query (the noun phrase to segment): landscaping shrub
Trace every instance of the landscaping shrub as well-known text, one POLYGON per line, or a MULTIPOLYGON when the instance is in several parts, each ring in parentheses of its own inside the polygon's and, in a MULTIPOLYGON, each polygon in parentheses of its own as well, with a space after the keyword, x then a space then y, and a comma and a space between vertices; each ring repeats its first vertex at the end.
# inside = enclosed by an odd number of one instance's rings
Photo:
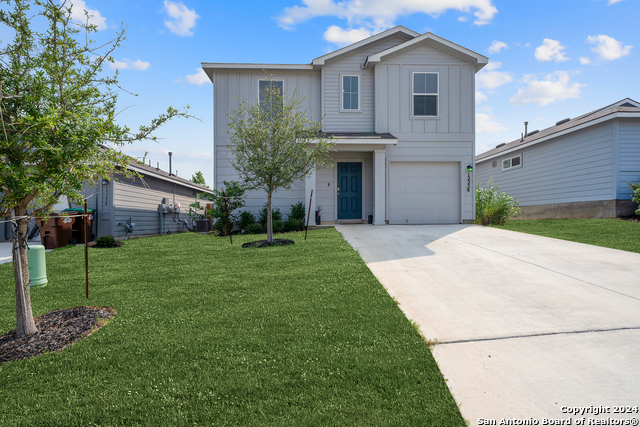
MULTIPOLYGON (((267 203, 265 203, 265 204, 261 210, 260 210, 258 222, 264 227, 266 228, 267 220, 267 203)), ((282 220, 282 214, 278 208, 272 208, 272 220, 273 222, 282 220)), ((275 233, 275 228, 274 231, 275 233)))
POLYGON ((300 231, 304 230, 305 226, 305 222, 303 219, 289 218, 284 224, 283 228, 285 232, 296 231, 300 231))
POLYGON ((272 222, 273 228, 273 232, 276 233, 282 233, 284 228, 284 223, 282 220, 278 219, 279 220, 273 219, 272 222))
MULTIPOLYGON (((213 194, 203 194, 202 197, 212 202, 212 206, 208 213, 211 218, 215 219, 214 227, 217 234, 222 235, 228 234, 227 225, 227 211, 225 208, 225 202, 222 191, 217 190, 213 190, 213 194)), ((232 228, 238 217, 231 212, 245 206, 245 192, 251 189, 247 186, 235 181, 228 182, 224 180, 224 190, 227 201, 227 206, 229 214, 229 222, 232 228)))
POLYGON ((250 224, 244 228, 246 234, 261 234, 265 232, 265 231, 261 224, 255 223, 251 224, 250 224))
POLYGON ((251 212, 247 211, 242 211, 240 215, 238 224, 241 228, 245 230, 251 225, 252 225, 256 224, 257 220, 255 216, 251 212))
POLYGON ((291 211, 287 218, 288 220, 295 219, 304 220, 305 218, 305 207, 303 203, 299 202, 291 206, 291 211))
POLYGON ((114 237, 109 235, 105 235, 98 237, 96 240, 96 246, 102 247, 109 248, 113 247, 115 245, 116 241, 114 237))
POLYGON ((482 188, 478 185, 476 192, 476 218, 475 223, 482 225, 502 225, 511 217, 519 212, 519 202, 513 197, 506 193, 500 193, 498 187, 482 188))
POLYGON ((632 200, 637 203, 639 204, 638 209, 635 211, 636 215, 640 215, 640 182, 636 183, 634 183, 628 182, 629 187, 632 191, 632 200))

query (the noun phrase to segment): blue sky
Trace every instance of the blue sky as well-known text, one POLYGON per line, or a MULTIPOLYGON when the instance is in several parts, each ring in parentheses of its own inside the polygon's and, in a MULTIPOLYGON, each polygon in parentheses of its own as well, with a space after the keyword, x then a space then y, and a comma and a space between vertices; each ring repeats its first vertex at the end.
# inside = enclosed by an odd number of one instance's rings
POLYGON ((127 108, 120 116, 120 121, 133 127, 150 121, 170 105, 179 108, 190 105, 192 114, 202 121, 177 119, 158 131, 159 143, 141 143, 126 149, 130 155, 141 157, 147 150, 153 165, 159 162, 162 169, 168 169, 167 151, 173 151, 173 164, 179 175, 188 179, 196 171, 201 170, 210 185, 213 173, 212 86, 199 70, 201 62, 309 63, 313 58, 396 25, 401 25, 421 33, 428 31, 489 57, 491 63, 476 76, 477 152, 483 152, 499 143, 519 138, 525 120, 529 122, 529 130, 545 128, 566 117, 574 117, 626 97, 640 101, 640 34, 637 22, 640 12, 639 0, 510 0, 341 0, 201 1, 138 0, 73 0, 74 11, 87 8, 100 29, 97 40, 112 37, 123 22, 127 27, 128 35, 123 48, 114 53, 122 86, 139 96, 120 95, 120 108, 127 108))

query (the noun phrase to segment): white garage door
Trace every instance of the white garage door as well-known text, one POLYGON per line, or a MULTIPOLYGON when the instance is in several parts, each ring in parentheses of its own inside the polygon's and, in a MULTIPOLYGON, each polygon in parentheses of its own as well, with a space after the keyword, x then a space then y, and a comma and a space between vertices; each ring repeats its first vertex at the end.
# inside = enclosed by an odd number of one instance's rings
POLYGON ((460 223, 460 164, 446 162, 391 162, 389 173, 389 224, 435 224, 460 223))

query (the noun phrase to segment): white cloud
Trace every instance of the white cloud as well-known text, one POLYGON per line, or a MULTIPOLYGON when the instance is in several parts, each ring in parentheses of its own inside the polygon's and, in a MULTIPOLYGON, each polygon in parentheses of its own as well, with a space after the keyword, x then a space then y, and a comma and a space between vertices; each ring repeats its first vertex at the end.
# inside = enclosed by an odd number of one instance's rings
POLYGON ((98 10, 89 9, 86 5, 85 1, 81 0, 60 0, 60 4, 65 4, 71 11, 71 16, 72 20, 85 24, 87 23, 87 18, 85 14, 85 9, 89 16, 89 25, 96 25, 98 30, 102 30, 107 29, 106 19, 102 16, 98 10))
POLYGON ((552 61, 561 62, 570 59, 565 56, 565 47, 561 45, 559 41, 545 38, 542 45, 537 48, 536 47, 535 56, 537 60, 543 62, 548 61, 552 61))
POLYGON ((390 28, 398 16, 404 16, 419 13, 423 13, 435 17, 451 9, 466 12, 474 11, 475 19, 474 24, 479 25, 488 24, 498 11, 493 4, 493 0, 396 0, 392 1, 380 0, 346 0, 337 2, 333 0, 302 0, 302 5, 297 5, 285 8, 278 19, 280 27, 291 30, 295 25, 319 16, 334 16, 348 21, 350 25, 354 23, 364 26, 364 21, 377 30, 390 28))
POLYGON ((525 88, 519 89, 517 94, 508 102, 513 105, 530 104, 536 104, 540 106, 545 106, 551 103, 572 98, 578 98, 581 94, 580 88, 586 86, 576 82, 571 84, 569 74, 565 71, 557 71, 554 73, 546 76, 546 80, 536 80, 531 76, 525 76, 525 81, 529 85, 525 88))
MULTIPOLYGON (((191 75, 186 75, 185 79, 188 83, 196 85, 201 86, 207 83, 210 83, 210 80, 202 68, 196 68, 196 73, 191 75)), ((174 82, 182 81, 182 79, 179 79, 174 82)))
POLYGON ((608 5, 610 5, 621 2, 622 1, 624 0, 609 0, 608 3, 608 5))
POLYGON ((324 34, 325 40, 340 46, 351 44, 371 36, 372 32, 365 28, 355 28, 346 30, 334 25, 331 25, 324 34))
POLYGON ((502 66, 502 62, 490 62, 487 66, 476 75, 476 81, 479 88, 494 89, 507 83, 514 81, 510 74, 505 72, 494 71, 502 66))
POLYGON ((475 97, 475 103, 478 104, 487 101, 487 96, 482 93, 483 92, 477 91, 476 90, 475 97))
POLYGON ((189 9, 183 4, 166 0, 164 1, 165 11, 171 19, 164 21, 165 26, 173 33, 182 36, 192 36, 193 34, 192 30, 196 25, 196 20, 201 17, 196 14, 195 10, 189 9))
POLYGON ((490 53, 499 53, 504 47, 504 49, 508 49, 508 45, 506 43, 499 41, 495 40, 489 48, 488 51, 490 53))
POLYGON ((143 71, 150 67, 150 63, 148 62, 142 61, 139 59, 135 61, 130 60, 125 58, 123 61, 119 61, 115 60, 114 62, 109 64, 110 69, 131 69, 139 71, 143 71))
POLYGON ((592 63, 591 62, 591 60, 589 58, 585 57, 580 57, 579 59, 580 63, 584 65, 592 63))
POLYGON ((492 114, 488 113, 477 113, 475 117, 476 119, 476 133, 480 134, 485 133, 498 133, 503 131, 508 130, 508 128, 500 124, 497 120, 492 114))
POLYGON ((460 22, 464 22, 468 21, 468 18, 465 16, 460 16, 459 18, 458 16, 458 21, 460 22))
POLYGON ((606 35, 599 35, 595 36, 589 36, 586 41, 591 44, 596 44, 596 47, 592 48, 592 51, 598 54, 604 60, 613 60, 618 59, 629 54, 633 46, 629 45, 623 46, 624 44, 606 35))

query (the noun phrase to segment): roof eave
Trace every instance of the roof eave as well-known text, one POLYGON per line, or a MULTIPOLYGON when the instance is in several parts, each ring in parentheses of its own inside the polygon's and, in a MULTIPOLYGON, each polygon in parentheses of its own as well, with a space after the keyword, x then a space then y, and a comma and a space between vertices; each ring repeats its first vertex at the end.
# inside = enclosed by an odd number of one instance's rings
POLYGON ((476 158, 476 162, 479 163, 494 159, 503 155, 511 153, 557 137, 563 136, 570 133, 610 120, 618 118, 640 118, 640 112, 613 112, 597 119, 586 122, 548 135, 528 142, 523 143, 481 158, 479 160, 477 155, 476 158))
POLYGON ((488 63, 488 58, 475 52, 454 43, 429 32, 427 32, 413 39, 367 57, 362 67, 367 68, 374 66, 382 61, 387 57, 409 48, 414 45, 424 42, 431 41, 435 42, 446 49, 443 51, 458 56, 464 56, 464 59, 474 64, 476 73, 488 63))
POLYGON ((325 65, 326 61, 354 50, 396 33, 403 33, 412 37, 417 37, 421 34, 402 26, 397 26, 390 29, 374 35, 344 47, 335 51, 314 59, 312 63, 313 66, 321 66, 325 65))
POLYGON ((159 179, 189 188, 196 190, 200 192, 204 192, 213 193, 213 190, 196 184, 177 180, 167 176, 147 170, 146 168, 141 168, 131 164, 126 167, 135 172, 139 173, 143 176, 148 175, 155 178, 159 179))

